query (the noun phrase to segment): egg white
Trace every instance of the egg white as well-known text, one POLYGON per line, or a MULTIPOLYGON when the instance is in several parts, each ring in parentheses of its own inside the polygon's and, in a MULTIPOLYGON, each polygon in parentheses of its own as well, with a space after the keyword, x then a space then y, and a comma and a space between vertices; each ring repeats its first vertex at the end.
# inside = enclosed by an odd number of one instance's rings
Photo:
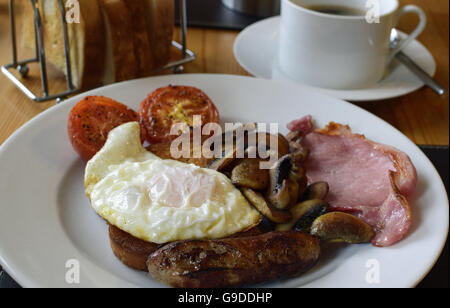
POLYGON ((85 175, 86 194, 90 198, 93 209, 108 222, 139 239, 159 244, 188 239, 212 239, 223 238, 249 229, 260 223, 261 215, 253 208, 225 175, 210 169, 206 169, 172 160, 163 160, 149 152, 141 145, 139 123, 131 122, 112 130, 104 147, 88 162, 85 175))

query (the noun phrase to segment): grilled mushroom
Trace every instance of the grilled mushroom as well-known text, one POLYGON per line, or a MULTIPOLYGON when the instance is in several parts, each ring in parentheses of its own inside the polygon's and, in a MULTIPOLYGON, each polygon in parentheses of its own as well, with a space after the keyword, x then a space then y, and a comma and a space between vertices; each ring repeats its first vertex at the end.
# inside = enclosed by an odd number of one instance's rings
POLYGON ((275 189, 270 188, 273 185, 269 185, 269 189, 266 195, 267 200, 276 208, 281 210, 285 209, 289 206, 290 202, 291 196, 288 183, 288 180, 283 180, 282 185, 275 189))
POLYGON ((295 180, 298 185, 298 191, 297 195, 292 197, 294 198, 290 201, 294 201, 294 204, 302 198, 306 191, 307 187, 307 182, 308 182, 305 169, 301 166, 297 164, 298 165, 293 165, 292 168, 290 175, 290 179, 295 180))
MULTIPOLYGON (((308 185, 308 180, 306 176, 304 176, 299 180, 297 181, 299 185, 299 192, 297 202, 301 200, 302 200, 303 197, 307 189, 308 185)), ((318 197, 317 199, 319 199, 318 197)))
POLYGON ((248 201, 263 215, 269 220, 275 223, 284 223, 290 221, 292 217, 290 213, 291 212, 279 210, 275 208, 268 204, 263 195, 253 190, 248 188, 242 187, 241 191, 248 201))
POLYGON ((316 218, 322 215, 326 212, 328 208, 328 204, 322 200, 309 200, 298 204, 294 206, 289 210, 292 215, 292 220, 288 223, 277 225, 276 228, 277 231, 286 231, 290 230, 294 228, 299 231, 308 231, 311 225, 316 218))
POLYGON ((268 192, 267 190, 266 196, 270 203, 275 207, 279 209, 283 209, 287 208, 290 204, 291 200, 291 196, 290 189, 292 192, 292 180, 289 178, 291 174, 292 166, 292 161, 290 155, 286 155, 279 160, 272 169, 269 170, 269 178, 270 182, 268 192))
POLYGON ((291 147, 290 145, 292 153, 291 155, 295 164, 300 164, 304 163, 307 159, 309 155, 309 150, 298 143, 295 143, 295 147, 294 149, 292 144, 291 147))
POLYGON ((244 159, 235 166, 232 171, 231 178, 232 183, 236 185, 253 189, 258 190, 263 190, 267 188, 269 184, 269 171, 264 169, 260 169, 260 159, 244 159))
POLYGON ((324 201, 319 199, 309 200, 299 204, 299 206, 292 209, 291 213, 297 217, 298 217, 297 221, 296 221, 294 229, 298 231, 309 231, 312 224, 317 218, 325 214, 329 207, 328 203, 324 201))
POLYGON ((216 159, 212 161, 212 162, 208 164, 207 168, 212 169, 218 171, 224 171, 228 167, 234 162, 236 158, 236 154, 237 150, 234 146, 233 149, 227 152, 224 152, 221 158, 216 159))
POLYGON ((333 242, 345 242, 351 244, 367 243, 371 241, 375 234, 372 227, 356 217, 352 215, 341 212, 333 212, 324 215, 316 219, 311 226, 311 234, 319 237, 325 240, 333 242))
MULTIPOLYGON (((214 160, 208 165, 208 168, 218 171, 223 171, 232 166, 233 162, 238 159, 239 154, 243 154, 237 152, 242 150, 246 151, 248 147, 248 134, 253 133, 256 128, 256 123, 248 123, 234 130, 225 132, 221 135, 217 137, 221 139, 223 150, 222 157, 214 160), (233 146, 230 150, 225 146, 225 142, 230 139, 233 141, 233 146), (245 133, 239 136, 238 131, 241 130, 245 133)), ((212 146, 216 143, 213 141, 212 146)), ((211 148, 212 152, 215 148, 211 148)))
POLYGON ((213 146, 218 142, 221 142, 223 149, 225 146, 225 142, 230 139, 235 143, 238 136, 238 131, 240 131, 244 132, 243 137, 247 136, 249 133, 253 133, 256 129, 257 127, 257 123, 253 123, 249 122, 251 123, 247 123, 242 126, 232 130, 226 131, 220 135, 214 137, 211 143, 212 149, 211 147, 212 152, 214 150, 213 146))
POLYGON ((305 168, 298 164, 293 164, 291 170, 291 178, 295 179, 296 181, 300 181, 306 176, 306 172, 305 168))
POLYGON ((317 182, 308 186, 305 193, 304 198, 305 200, 309 200, 316 199, 325 200, 328 194, 329 190, 329 186, 327 182, 317 182))
POLYGON ((275 154, 279 158, 280 158, 290 153, 289 143, 286 139, 281 133, 276 135, 267 133, 258 132, 254 132, 257 146, 259 154, 265 154, 266 157, 271 156, 272 158, 275 154))
POLYGON ((295 179, 289 178, 287 181, 287 185, 289 193, 289 202, 288 207, 294 206, 297 202, 299 198, 301 191, 300 192, 301 189, 299 184, 295 179))
POLYGON ((298 143, 304 138, 305 134, 301 131, 291 131, 286 136, 286 138, 290 144, 292 142, 298 143))
MULTIPOLYGON (((256 126, 254 123, 249 123, 235 130, 226 132, 219 136, 222 140, 222 147, 225 147, 225 141, 231 138, 233 142, 233 147, 231 150, 225 149, 223 152, 222 157, 211 162, 208 166, 208 168, 218 171, 222 171, 229 167, 233 166, 233 162, 239 158, 248 157, 250 152, 258 154, 265 154, 266 156, 273 155, 277 155, 280 157, 289 154, 289 144, 282 134, 272 135, 267 133, 255 132, 256 126), (250 145, 248 141, 254 138, 256 145, 250 145), (242 130, 245 134, 238 134, 238 130, 242 130), (277 146, 272 149, 275 144, 277 146), (241 152, 243 149, 244 153, 241 152)), ((213 146, 216 143, 212 143, 213 146)), ((212 147, 211 150, 215 150, 212 147)))

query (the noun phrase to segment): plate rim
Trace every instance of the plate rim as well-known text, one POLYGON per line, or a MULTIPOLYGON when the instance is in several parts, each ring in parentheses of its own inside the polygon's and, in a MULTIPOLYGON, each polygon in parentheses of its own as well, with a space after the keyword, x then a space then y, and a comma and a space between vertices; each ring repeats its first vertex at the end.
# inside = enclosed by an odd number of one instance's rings
MULTIPOLYGON (((38 122, 43 118, 53 113, 55 113, 67 107, 68 104, 72 104, 86 95, 91 95, 98 91, 102 92, 106 91, 110 88, 121 87, 131 84, 137 81, 153 80, 163 78, 178 78, 171 75, 151 77, 122 82, 109 85, 88 91, 77 95, 58 105, 49 108, 27 122, 14 132, 0 147, 0 158, 10 145, 14 143, 17 138, 22 134, 26 132, 28 128, 38 122)), ((421 149, 408 138, 404 134, 387 122, 379 117, 360 107, 340 99, 321 93, 314 93, 321 96, 327 97, 336 101, 340 101, 341 104, 348 105, 357 110, 378 119, 409 140, 423 156, 433 168, 433 172, 439 176, 442 191, 446 191, 444 184, 435 167, 421 149)), ((39 286, 39 284, 28 279, 27 275, 18 269, 14 270, 5 259, 3 250, 0 243, 0 263, 8 274, 21 285, 25 287, 32 287, 39 286)), ((220 78, 241 79, 256 80, 256 82, 261 82, 282 84, 286 84, 285 82, 268 80, 266 79, 235 75, 223 74, 182 74, 182 78, 198 77, 203 78, 220 78)), ((437 262, 445 246, 445 240, 441 244, 440 250, 429 267, 423 270, 423 275, 417 278, 417 281, 411 283, 410 287, 414 287, 422 281, 437 262)), ((289 84, 288 87, 295 87, 301 90, 312 92, 311 90, 298 84, 289 84)), ((447 239, 448 235, 449 225, 447 219, 446 234, 445 239, 447 239)), ((445 196, 447 209, 448 211, 448 195, 446 192, 445 196)))

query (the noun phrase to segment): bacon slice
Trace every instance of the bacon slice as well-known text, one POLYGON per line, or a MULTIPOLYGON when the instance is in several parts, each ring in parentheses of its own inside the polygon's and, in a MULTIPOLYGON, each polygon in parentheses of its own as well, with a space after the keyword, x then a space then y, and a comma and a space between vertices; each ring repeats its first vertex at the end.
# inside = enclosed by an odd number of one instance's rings
POLYGON ((305 134, 305 135, 313 131, 315 127, 312 121, 312 116, 308 115, 300 119, 292 121, 293 122, 288 123, 287 127, 290 131, 294 132, 295 131, 299 131, 305 134))
MULTIPOLYGON (((372 241, 373 245, 382 247, 391 246, 405 237, 411 224, 412 219, 410 204, 407 198, 414 194, 417 183, 417 177, 416 170, 408 156, 395 148, 370 141, 362 135, 353 134, 350 127, 331 122, 325 129, 311 131, 303 131, 306 135, 301 142, 303 146, 310 150, 310 155, 305 165, 309 182, 326 181, 330 184, 330 192, 326 200, 334 210, 348 212, 357 216, 372 226, 377 233, 372 241)), ((312 118, 306 117, 296 121, 297 125, 290 123, 288 127, 301 129, 313 127, 312 118)))

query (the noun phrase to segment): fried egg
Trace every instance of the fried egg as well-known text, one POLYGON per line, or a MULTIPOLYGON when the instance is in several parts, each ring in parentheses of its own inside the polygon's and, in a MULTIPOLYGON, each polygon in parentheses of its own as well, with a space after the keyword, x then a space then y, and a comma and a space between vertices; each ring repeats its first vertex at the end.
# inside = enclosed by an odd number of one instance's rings
POLYGON ((221 173, 172 160, 163 160, 149 152, 142 146, 140 139, 140 126, 136 121, 123 125, 111 131, 105 145, 87 164, 85 175, 86 194, 90 199, 92 208, 102 217, 111 224, 141 240, 161 244, 179 240, 194 239, 214 239, 223 238, 252 228, 261 222, 262 217, 248 202, 241 193, 226 176, 221 173))

